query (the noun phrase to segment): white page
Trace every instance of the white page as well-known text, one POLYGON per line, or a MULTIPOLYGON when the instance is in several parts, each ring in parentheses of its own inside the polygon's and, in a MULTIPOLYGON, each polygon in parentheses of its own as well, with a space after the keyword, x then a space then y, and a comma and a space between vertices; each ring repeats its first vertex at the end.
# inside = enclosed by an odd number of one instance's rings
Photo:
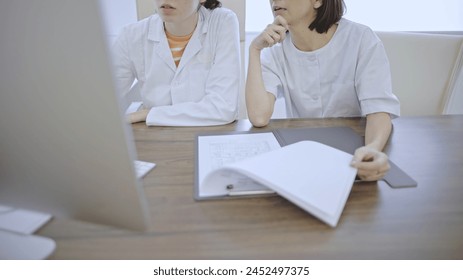
POLYGON ((279 194, 320 219, 332 226, 336 226, 354 181, 357 170, 350 166, 352 155, 317 142, 309 141, 302 141, 249 159, 225 166, 224 171, 218 170, 209 175, 205 180, 204 187, 207 191, 213 192, 208 188, 215 189, 219 185, 227 184, 227 178, 223 176, 224 172, 238 172, 274 190, 279 194))
MULTIPOLYGON (((251 157, 277 149, 282 148, 272 132, 265 133, 254 133, 236 134, 216 135, 198 136, 198 165, 199 197, 204 197, 220 195, 225 195, 229 193, 225 187, 221 189, 217 189, 212 192, 205 191, 202 187, 202 183, 207 174, 225 165, 240 161, 247 158, 251 157)), ((267 188, 242 175, 231 173, 224 174, 222 175, 228 177, 234 177, 230 183, 234 185, 234 192, 247 191, 268 190, 267 188)))

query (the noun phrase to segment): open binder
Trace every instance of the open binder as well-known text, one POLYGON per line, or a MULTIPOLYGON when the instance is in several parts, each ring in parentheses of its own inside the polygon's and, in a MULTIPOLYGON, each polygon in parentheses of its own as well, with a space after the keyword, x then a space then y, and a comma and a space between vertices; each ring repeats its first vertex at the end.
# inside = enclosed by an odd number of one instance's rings
MULTIPOLYGON (((364 143, 364 139, 349 127, 329 127, 327 128, 284 128, 266 132, 227 132, 211 134, 201 134, 197 136, 195 198, 198 200, 224 198, 239 196, 267 194, 279 194, 333 227, 336 225, 355 179, 356 170, 349 165, 354 151, 364 143)), ((416 182, 391 162, 391 169, 384 179, 393 187, 405 187, 416 186, 416 182)))

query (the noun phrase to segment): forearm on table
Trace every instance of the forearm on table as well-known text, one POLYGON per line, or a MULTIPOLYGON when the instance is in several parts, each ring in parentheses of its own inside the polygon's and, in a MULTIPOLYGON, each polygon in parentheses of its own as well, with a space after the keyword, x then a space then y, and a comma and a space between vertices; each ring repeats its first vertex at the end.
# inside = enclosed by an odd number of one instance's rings
POLYGON ((383 150, 388 140, 391 133, 392 127, 391 118, 388 113, 381 112, 379 113, 375 113, 367 115, 367 120, 365 134, 365 146, 373 148, 379 151, 383 150))

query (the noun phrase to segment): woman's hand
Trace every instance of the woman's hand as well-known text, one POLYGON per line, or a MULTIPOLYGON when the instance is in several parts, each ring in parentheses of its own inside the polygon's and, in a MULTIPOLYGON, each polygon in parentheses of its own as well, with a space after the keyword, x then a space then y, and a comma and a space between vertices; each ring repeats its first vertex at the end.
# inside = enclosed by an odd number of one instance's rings
POLYGON ((127 119, 129 123, 145 122, 148 114, 149 113, 149 109, 143 109, 138 111, 127 115, 127 119))
POLYGON ((366 181, 375 181, 379 180, 384 177, 387 172, 390 168, 388 160, 388 156, 384 153, 368 146, 364 146, 359 148, 355 151, 353 159, 350 165, 358 169, 357 175, 361 180, 366 181))
POLYGON ((268 25, 265 30, 264 30, 251 42, 251 47, 259 51, 265 48, 270 47, 276 44, 281 42, 285 39, 286 35, 286 31, 288 30, 288 25, 286 21, 283 17, 279 15, 280 16, 276 16, 273 23, 268 25))

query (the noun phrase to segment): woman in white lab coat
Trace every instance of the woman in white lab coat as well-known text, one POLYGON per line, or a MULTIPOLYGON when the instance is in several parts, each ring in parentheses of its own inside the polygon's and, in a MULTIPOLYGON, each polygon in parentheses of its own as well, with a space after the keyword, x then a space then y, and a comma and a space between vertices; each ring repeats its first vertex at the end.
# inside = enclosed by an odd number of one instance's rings
POLYGON ((136 79, 138 82, 143 103, 143 108, 128 116, 130 123, 145 121, 148 126, 199 126, 220 125, 232 122, 237 117, 240 80, 240 63, 239 30, 237 17, 232 11, 219 7, 221 3, 215 0, 153 0, 157 11, 154 15, 124 28, 116 41, 113 49, 116 81, 120 94, 127 94, 136 79))
POLYGON ((249 117, 254 126, 260 127, 267 125, 272 114, 276 98, 281 95, 285 100, 287 116, 294 118, 302 117, 313 118, 366 116, 365 146, 356 150, 352 165, 358 169, 358 176, 364 180, 373 181, 382 178, 389 169, 388 158, 382 151, 391 133, 391 116, 398 116, 400 109, 399 101, 392 92, 391 77, 388 60, 382 43, 370 28, 342 18, 345 6, 343 0, 270 0, 275 19, 265 30, 254 39, 249 48, 249 65, 246 86, 246 101, 249 117))

